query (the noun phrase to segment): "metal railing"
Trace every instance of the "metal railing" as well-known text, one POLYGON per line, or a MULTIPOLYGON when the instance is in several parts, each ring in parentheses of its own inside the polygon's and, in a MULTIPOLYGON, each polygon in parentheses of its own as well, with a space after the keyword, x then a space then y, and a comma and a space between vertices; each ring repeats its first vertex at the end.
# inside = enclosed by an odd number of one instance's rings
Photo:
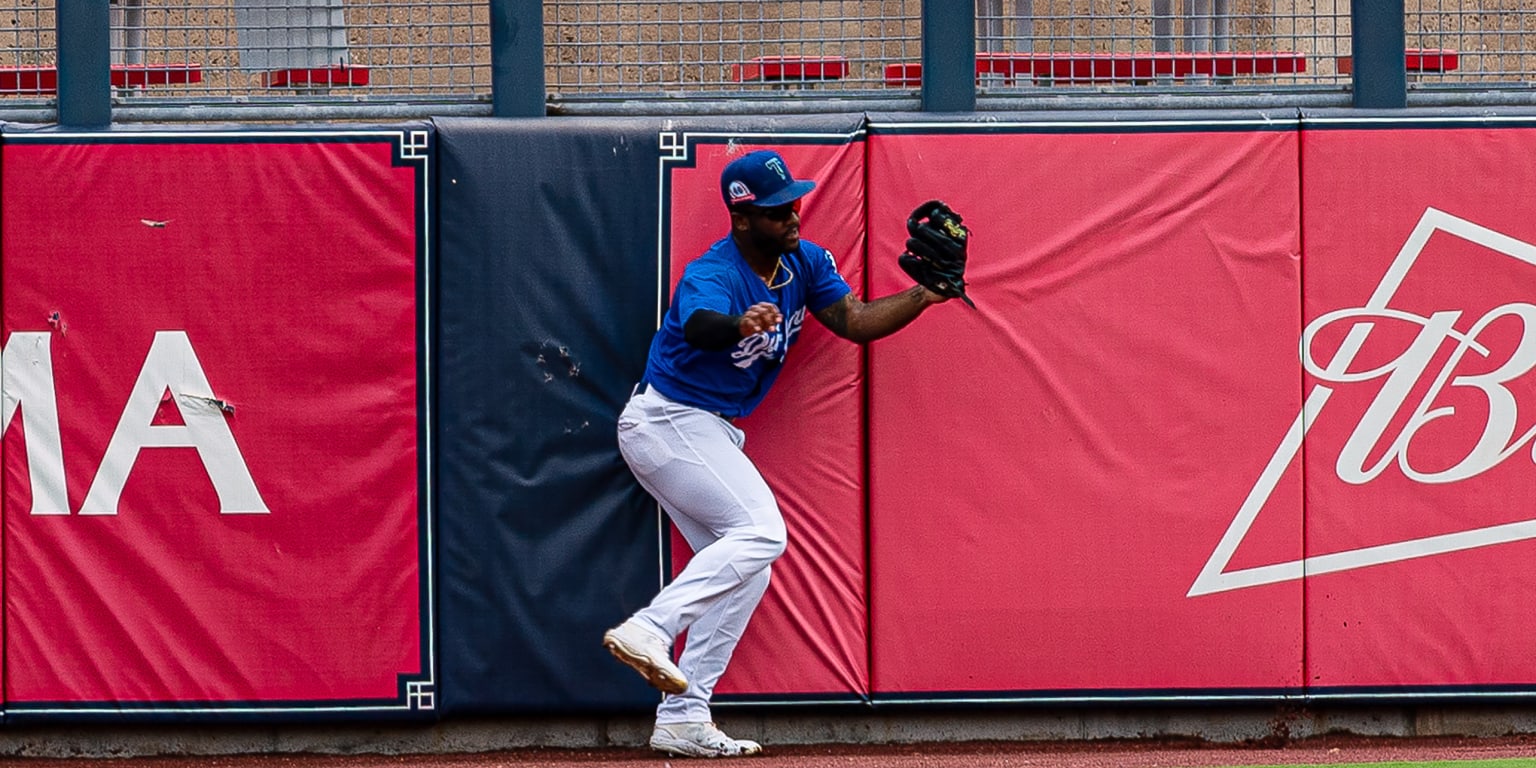
MULTIPOLYGON (((86 5, 108 3, 112 119, 291 119, 459 114, 667 113, 679 111, 806 111, 859 108, 922 108, 945 61, 975 63, 975 81, 945 80, 941 88, 970 90, 977 108, 1130 104, 1238 106, 1245 100, 1347 104, 1361 79, 1392 59, 1353 62, 1360 29, 1392 51, 1405 50, 1406 101, 1536 103, 1536 0, 1430 0, 1404 0, 1401 41, 1357 21, 1367 4, 1345 0, 729 0, 542 0, 69 0, 86 5), (924 34, 953 35, 932 22, 960 16, 975 34, 927 47, 924 34)), ((49 121, 59 100, 58 47, 78 35, 72 27, 60 41, 54 0, 0 0, 0 118, 49 121)))

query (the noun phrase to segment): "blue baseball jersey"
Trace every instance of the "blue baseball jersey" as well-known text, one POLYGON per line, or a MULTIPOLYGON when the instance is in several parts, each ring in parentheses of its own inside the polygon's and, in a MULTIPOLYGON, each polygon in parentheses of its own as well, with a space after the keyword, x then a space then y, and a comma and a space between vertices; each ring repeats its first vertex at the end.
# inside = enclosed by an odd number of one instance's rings
POLYGON ((667 398, 731 418, 748 415, 762 400, 777 377, 790 348, 798 336, 808 310, 815 313, 840 300, 852 290, 838 271, 830 251, 803 239, 796 250, 782 254, 782 267, 771 288, 752 270, 730 236, 720 240, 687 267, 674 292, 672 302, 651 344, 644 380, 667 398), (741 339, 734 347, 717 351, 702 350, 686 343, 683 326, 694 312, 702 309, 738 316, 755 304, 768 301, 779 307, 784 319, 776 330, 741 339))

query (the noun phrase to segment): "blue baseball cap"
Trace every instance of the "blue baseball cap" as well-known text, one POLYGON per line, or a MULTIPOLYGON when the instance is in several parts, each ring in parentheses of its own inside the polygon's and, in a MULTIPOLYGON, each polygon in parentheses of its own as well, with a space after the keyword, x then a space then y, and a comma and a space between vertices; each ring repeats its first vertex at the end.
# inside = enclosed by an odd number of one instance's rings
POLYGON ((780 206, 798 199, 814 189, 815 181, 794 179, 785 161, 777 152, 770 150, 758 150, 739 157, 727 165, 721 176, 721 191, 726 205, 744 204, 766 208, 780 206))

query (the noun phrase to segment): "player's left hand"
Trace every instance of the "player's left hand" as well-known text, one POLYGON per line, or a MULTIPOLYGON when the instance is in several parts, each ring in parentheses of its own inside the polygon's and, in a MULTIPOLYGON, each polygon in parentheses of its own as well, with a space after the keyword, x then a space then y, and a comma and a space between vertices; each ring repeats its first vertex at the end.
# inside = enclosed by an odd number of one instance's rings
POLYGON ((922 298, 925 303, 930 304, 936 304, 948 301, 951 297, 936 292, 924 286, 918 286, 922 291, 922 298))

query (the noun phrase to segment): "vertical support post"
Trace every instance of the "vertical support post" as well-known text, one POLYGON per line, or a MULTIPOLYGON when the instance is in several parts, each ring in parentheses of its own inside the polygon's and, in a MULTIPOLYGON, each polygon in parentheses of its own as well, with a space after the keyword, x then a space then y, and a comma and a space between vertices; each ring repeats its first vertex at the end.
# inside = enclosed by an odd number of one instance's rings
POLYGON ((55 13, 56 19, 58 94, 58 121, 61 125, 75 127, 103 127, 111 124, 111 57, 109 0, 69 0, 57 4, 55 13))
POLYGON ((1352 4, 1352 37, 1353 103, 1356 108, 1401 108, 1406 106, 1405 0, 1358 0, 1352 4))
POLYGON ((546 101, 543 34, 544 26, 542 0, 490 0, 493 115, 505 117, 537 117, 546 115, 546 101))
POLYGON ((926 112, 974 112, 976 99, 976 10, 973 0, 922 0, 922 68, 923 74, 921 92, 922 110, 926 112))

